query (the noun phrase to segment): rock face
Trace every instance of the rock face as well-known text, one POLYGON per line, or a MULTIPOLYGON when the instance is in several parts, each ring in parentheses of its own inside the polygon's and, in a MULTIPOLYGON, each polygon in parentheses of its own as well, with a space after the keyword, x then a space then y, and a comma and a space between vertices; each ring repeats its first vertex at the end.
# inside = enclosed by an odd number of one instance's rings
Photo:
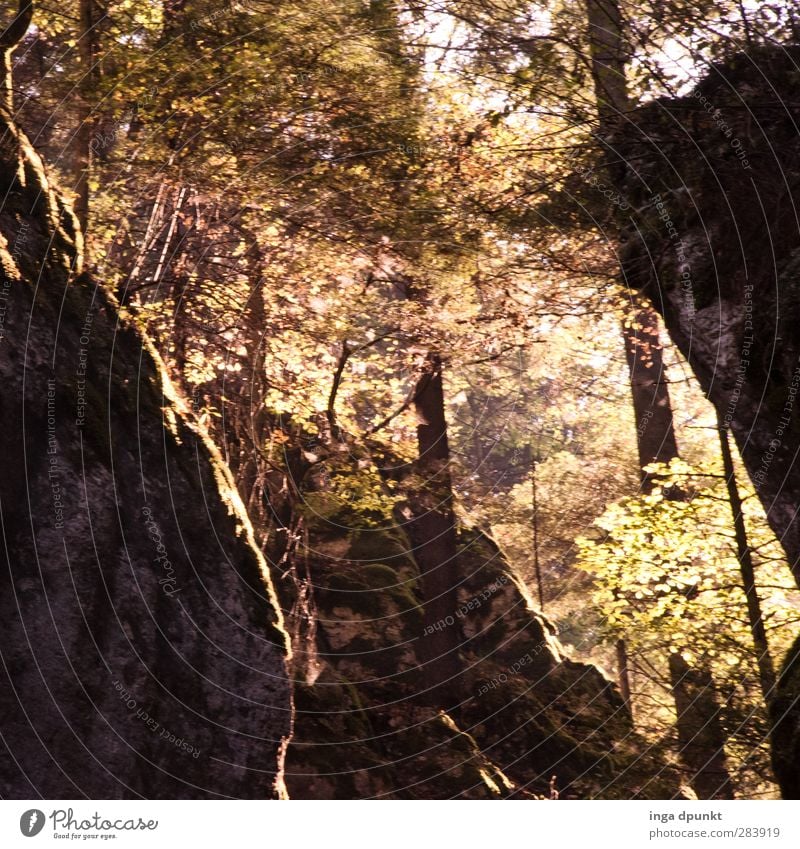
POLYGON ((657 101, 635 112, 621 139, 612 142, 624 162, 624 195, 635 211, 623 250, 628 284, 645 292, 664 319, 672 338, 689 361, 702 386, 732 430, 772 526, 785 547, 796 576, 800 582, 800 465, 795 461, 800 441, 800 339, 800 218, 795 204, 800 184, 798 161, 800 113, 800 47, 735 56, 727 65, 716 67, 693 93, 681 99, 657 101))
POLYGON ((266 570, 229 474, 214 449, 173 394, 153 349, 104 290, 80 273, 80 246, 73 218, 47 184, 40 160, 6 116, 0 113, 0 258, 4 267, 0 295, 0 512, 3 542, 0 599, 0 726, 4 750, 0 759, 0 794, 3 798, 270 797, 280 791, 283 754, 291 723, 291 698, 286 668, 287 640, 266 570))
MULTIPOLYGON (((622 252, 628 284, 645 292, 664 319, 668 331, 736 439, 745 464, 777 536, 783 543, 796 579, 800 582, 800 398, 800 213, 800 48, 793 46, 741 54, 713 69, 688 97, 655 102, 634 112, 619 138, 609 140, 620 159, 617 181, 633 211, 622 252)), ((773 714, 776 725, 774 752, 776 773, 785 795, 797 798, 800 792, 797 764, 800 760, 800 687, 793 669, 799 642, 786 664, 773 714)))
POLYGON ((296 710, 295 734, 287 755, 286 782, 292 798, 476 798, 549 797, 554 790, 564 798, 670 798, 679 794, 679 783, 658 752, 649 751, 633 731, 632 722, 615 687, 595 667, 566 659, 548 623, 535 613, 526 592, 493 542, 479 531, 461 530, 459 541, 461 581, 457 615, 440 626, 460 629, 463 672, 455 689, 460 695, 458 703, 431 708, 423 686, 424 633, 419 570, 408 540, 398 525, 388 522, 385 527, 364 524, 348 510, 307 517, 307 543, 299 556, 313 592, 306 602, 314 632, 295 642, 296 710))

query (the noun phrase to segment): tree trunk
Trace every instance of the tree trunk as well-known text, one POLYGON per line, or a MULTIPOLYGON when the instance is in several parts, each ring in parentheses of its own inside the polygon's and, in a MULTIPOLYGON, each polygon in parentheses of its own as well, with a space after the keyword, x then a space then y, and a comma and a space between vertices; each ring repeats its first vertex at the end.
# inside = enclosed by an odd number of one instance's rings
POLYGON ((592 71, 600 128, 602 134, 622 119, 629 107, 629 98, 625 72, 630 57, 623 34, 623 20, 618 0, 587 0, 587 17, 592 71))
POLYGON ((637 445, 641 477, 641 486, 643 493, 651 491, 655 482, 653 475, 645 470, 652 463, 668 463, 679 456, 669 392, 664 366, 658 326, 658 319, 651 307, 638 306, 629 311, 629 319, 623 322, 623 337, 630 378, 630 383, 635 419, 637 445))
POLYGON ((18 11, 14 18, 0 35, 0 54, 2 58, 2 102, 9 115, 13 115, 13 93, 12 54, 14 50, 25 35, 30 25, 33 11, 33 3, 25 0, 19 0, 18 11))
MULTIPOLYGON (((413 394, 413 405, 418 417, 418 458, 414 466, 417 479, 406 491, 408 506, 406 528, 419 569, 424 600, 424 617, 420 651, 424 659, 423 676, 428 704, 447 710, 459 703, 460 677, 463 667, 460 654, 462 638, 460 620, 456 618, 457 592, 461 577, 458 558, 458 546, 449 463, 450 459, 446 420, 441 355, 432 349, 427 355, 413 394)), ((424 98, 420 97, 422 66, 419 55, 412 55, 402 35, 403 27, 395 5, 384 0, 368 3, 368 15, 375 34, 382 44, 384 57, 398 74, 398 93, 411 114, 412 103, 417 108, 408 129, 415 132, 424 120, 424 98)), ((427 306, 429 300, 425 288, 398 274, 396 281, 398 290, 406 298, 427 306)), ((398 179, 395 183, 393 203, 400 208, 412 203, 407 191, 413 180, 398 179)), ((415 261, 416 246, 407 242, 406 260, 415 261)))
POLYGON ((628 656, 626 643, 624 639, 618 639, 616 645, 616 650, 618 673, 618 681, 622 698, 629 711, 632 711, 630 676, 628 656))
POLYGON ((459 619, 455 617, 460 576, 452 487, 449 466, 450 457, 445 412, 441 357, 436 353, 429 353, 426 358, 425 369, 416 386, 414 405, 419 421, 417 429, 418 453, 416 472, 421 481, 408 496, 412 517, 407 528, 421 576, 424 605, 423 656, 425 660, 424 674, 429 702, 447 710, 457 704, 462 666, 459 650, 462 639, 459 619))
POLYGON ((78 87, 79 95, 78 103, 77 126, 72 145, 72 165, 75 182, 74 188, 75 196, 73 207, 82 232, 86 234, 88 226, 90 205, 90 183, 94 152, 93 147, 96 118, 94 113, 99 79, 99 28, 106 12, 96 0, 81 0, 79 9, 80 25, 78 45, 81 79, 78 87))
POLYGON ((733 799, 733 791, 724 753, 725 735, 720 722, 720 712, 712 677, 707 671, 690 666, 680 654, 675 653, 669 656, 670 675, 677 716, 677 726, 680 758, 689 771, 689 781, 700 799, 733 799))
POLYGON ((733 519, 737 549, 737 558, 739 563, 747 605, 748 619, 753 640, 761 688, 765 703, 768 707, 775 692, 776 679, 773 662, 770 652, 757 589, 752 554, 748 541, 741 500, 736 481, 734 465, 728 437, 728 431, 722 418, 718 413, 718 425, 724 472, 733 519))
POLYGON ((534 455, 531 465, 531 495, 532 517, 532 548, 534 571, 537 584, 538 597, 540 610, 544 612, 544 596, 543 579, 539 555, 539 524, 538 501, 537 478, 537 463, 534 455))

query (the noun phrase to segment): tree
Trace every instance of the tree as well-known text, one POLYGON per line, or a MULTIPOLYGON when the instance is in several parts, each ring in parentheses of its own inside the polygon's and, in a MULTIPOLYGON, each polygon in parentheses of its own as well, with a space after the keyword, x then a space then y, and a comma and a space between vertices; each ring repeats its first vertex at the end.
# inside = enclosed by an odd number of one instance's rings
POLYGON ((728 438, 728 431, 723 419, 718 415, 718 427, 723 467, 735 534, 737 554, 747 606, 749 623, 758 666, 761 689, 765 704, 769 706, 774 695, 776 680, 757 587, 752 553, 748 540, 742 503, 737 484, 732 454, 728 438))
MULTIPOLYGON (((678 727, 678 741, 691 779, 703 751, 711 759, 709 775, 697 774, 698 792, 726 785, 712 751, 724 733, 725 748, 737 774, 737 792, 747 795, 757 792, 770 775, 764 746, 768 724, 762 681, 763 658, 754 652, 748 595, 741 578, 738 536, 731 528, 728 479, 719 456, 705 466, 689 466, 680 460, 656 470, 662 483, 650 493, 624 499, 609 507, 590 534, 579 540, 579 565, 595 576, 594 598, 605 616, 606 639, 612 642, 623 632, 635 656, 640 679, 644 681, 641 722, 667 723, 652 706, 663 703, 665 693, 673 696, 686 724, 678 727), (714 715, 697 693, 714 694, 722 704, 714 715), (679 487, 685 496, 678 501, 665 496, 670 487, 679 487), (695 717, 686 706, 692 704, 699 710, 695 717), (672 661, 672 655, 682 655, 683 660, 672 661), (709 674, 699 668, 702 659, 709 674)), ((786 646, 791 638, 795 592, 787 577, 779 545, 758 506, 753 490, 748 489, 739 505, 752 532, 751 551, 759 578, 762 622, 773 646, 786 646)))
POLYGON ((95 0, 80 0, 79 6, 80 26, 78 41, 81 79, 79 87, 77 117, 78 126, 74 134, 73 149, 73 171, 75 175, 74 189, 75 193, 74 210, 83 234, 87 233, 90 208, 90 186, 94 153, 93 146, 96 142, 97 99, 99 92, 101 46, 100 41, 106 19, 106 11, 103 5, 95 0))
POLYGON ((2 85, 4 106, 9 114, 13 114, 14 109, 12 67, 12 54, 29 28, 33 12, 33 3, 26 0, 19 0, 18 12, 0 36, 0 53, 2 53, 2 72, 3 76, 2 85))

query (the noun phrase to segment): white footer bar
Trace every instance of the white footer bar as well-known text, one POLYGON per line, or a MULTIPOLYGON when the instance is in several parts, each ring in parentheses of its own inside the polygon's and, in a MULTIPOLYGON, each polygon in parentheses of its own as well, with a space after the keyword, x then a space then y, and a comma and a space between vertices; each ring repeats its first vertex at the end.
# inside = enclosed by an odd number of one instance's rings
POLYGON ((522 801, 502 802, 382 801, 342 802, 319 801, 263 802, 238 801, 0 801, 0 847, 79 844, 172 849, 214 847, 241 849, 257 846, 272 849, 390 849, 506 849, 605 847, 616 849, 654 847, 739 849, 800 846, 800 803, 781 801, 693 802, 607 801, 522 801))

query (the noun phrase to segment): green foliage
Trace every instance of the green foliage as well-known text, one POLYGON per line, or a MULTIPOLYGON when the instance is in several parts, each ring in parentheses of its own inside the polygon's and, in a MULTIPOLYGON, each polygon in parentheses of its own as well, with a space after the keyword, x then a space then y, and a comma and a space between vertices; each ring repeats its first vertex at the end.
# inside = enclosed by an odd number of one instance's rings
MULTIPOLYGON (((657 647, 680 652, 690 662, 699 657, 711 657, 728 668, 751 662, 753 652, 727 494, 720 472, 712 468, 695 468, 682 461, 673 461, 668 467, 652 466, 662 484, 649 493, 623 498, 608 507, 594 523, 594 538, 578 538, 578 565, 594 577, 594 601, 603 611, 610 638, 623 634, 633 647, 657 647), (679 499, 667 497, 671 487, 678 487, 684 495, 679 499), (720 643, 720 632, 725 633, 725 641, 720 643)), ((796 618, 797 593, 777 543, 751 490, 745 492, 750 543, 757 566, 765 622, 779 642, 796 618)))
MULTIPOLYGON (((669 708, 669 680, 664 663, 667 653, 678 652, 690 663, 710 670, 722 699, 728 740, 726 750, 736 769, 746 770, 739 778, 741 791, 748 795, 769 786, 769 766, 764 744, 768 722, 758 682, 758 671, 733 533, 727 490, 717 465, 698 467, 676 460, 668 466, 650 466, 661 482, 651 493, 625 497, 611 504, 594 523, 590 532, 578 539, 577 566, 593 577, 592 599, 602 617, 603 636, 609 645, 623 637, 639 674, 633 701, 642 721, 665 734, 673 720, 669 708)), ((779 658, 792 641, 800 598, 779 547, 751 487, 743 489, 746 522, 757 575, 757 588, 773 657, 779 658)))
POLYGON ((355 464, 349 463, 328 463, 316 476, 320 489, 303 493, 302 513, 313 522, 338 525, 346 529, 370 529, 386 527, 394 524, 392 511, 397 503, 402 500, 400 496, 391 494, 373 466, 366 464, 355 464))

